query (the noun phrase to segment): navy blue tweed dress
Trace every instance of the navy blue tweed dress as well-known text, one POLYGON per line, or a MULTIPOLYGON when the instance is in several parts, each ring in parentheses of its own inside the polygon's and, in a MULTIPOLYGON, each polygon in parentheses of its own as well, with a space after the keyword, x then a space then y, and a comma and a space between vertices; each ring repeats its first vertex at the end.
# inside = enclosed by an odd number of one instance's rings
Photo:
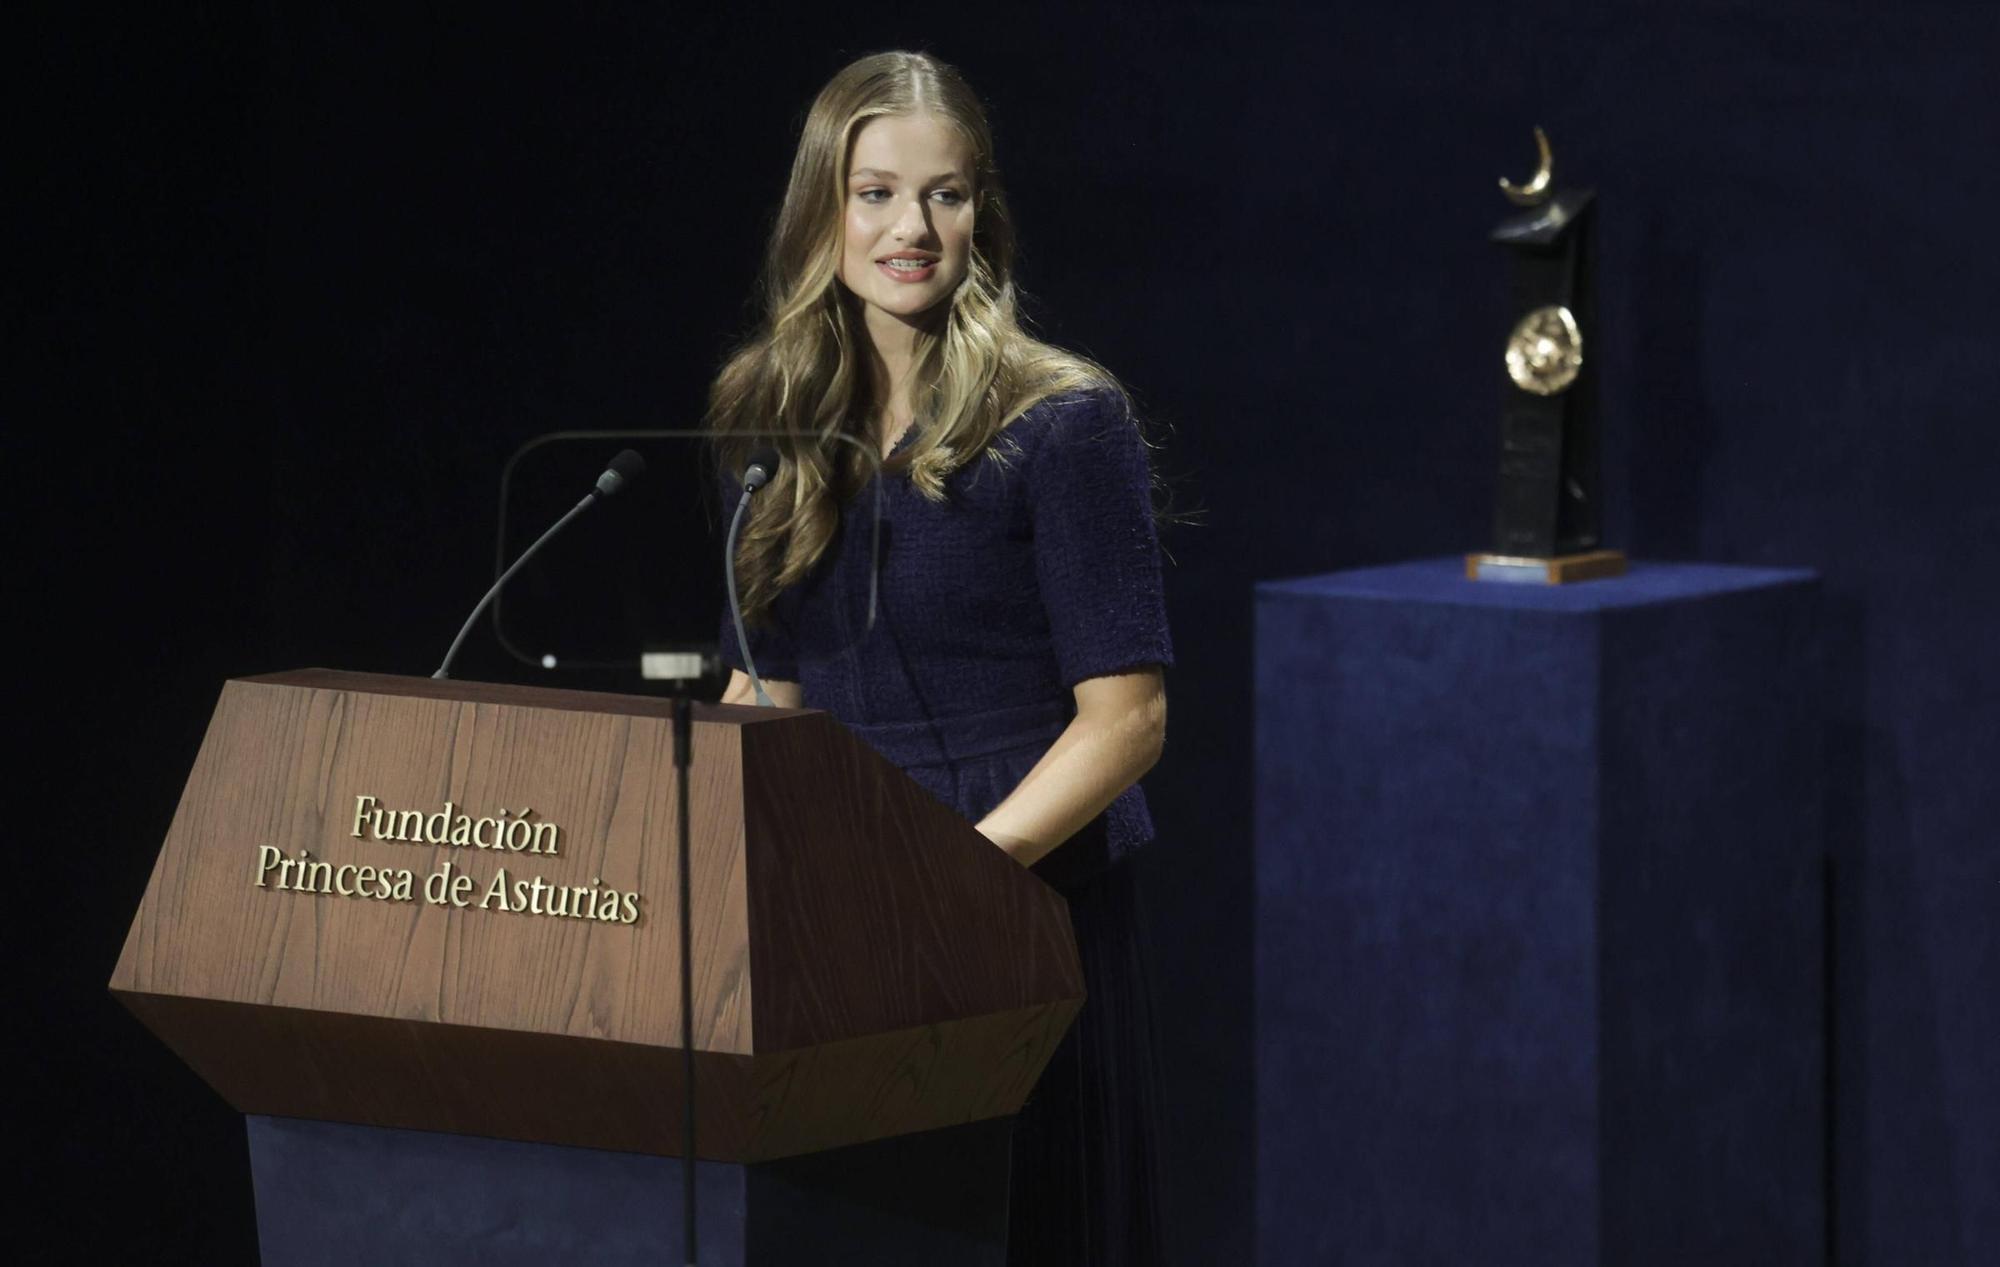
MULTIPOLYGON (((946 500, 932 503, 894 470, 883 474, 877 623, 866 630, 873 489, 865 490, 845 508, 839 533, 815 572, 782 596, 751 642, 760 675, 801 684, 805 705, 827 710, 941 800, 975 823, 1014 789, 1074 714, 1072 686, 1087 678, 1171 662, 1146 448, 1121 395, 1100 390, 1041 402, 1004 429, 993 448, 950 476, 946 500)), ((1049 1267, 1079 1264, 1149 1267, 1161 1261, 1157 1160, 1158 1084, 1142 937, 1130 868, 1114 865, 1153 836, 1144 796, 1136 786, 1034 868, 1068 898, 1089 998, 1016 1123, 1009 1262, 1049 1267)))

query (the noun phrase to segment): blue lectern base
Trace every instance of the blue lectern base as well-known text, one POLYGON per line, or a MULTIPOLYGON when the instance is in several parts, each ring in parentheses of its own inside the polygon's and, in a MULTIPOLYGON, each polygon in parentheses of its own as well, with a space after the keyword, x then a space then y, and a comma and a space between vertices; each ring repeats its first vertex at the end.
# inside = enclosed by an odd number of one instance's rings
MULTIPOLYGON (((683 1264, 682 1163, 677 1159, 435 1133, 254 1116, 246 1119, 264 1267, 389 1267, 400 1263, 428 1267, 590 1264, 596 1267, 683 1264)), ((1011 1119, 997 1120, 755 1165, 702 1162, 696 1173, 701 1267, 792 1267, 795 1263, 1001 1267, 1005 1260, 1011 1119)))

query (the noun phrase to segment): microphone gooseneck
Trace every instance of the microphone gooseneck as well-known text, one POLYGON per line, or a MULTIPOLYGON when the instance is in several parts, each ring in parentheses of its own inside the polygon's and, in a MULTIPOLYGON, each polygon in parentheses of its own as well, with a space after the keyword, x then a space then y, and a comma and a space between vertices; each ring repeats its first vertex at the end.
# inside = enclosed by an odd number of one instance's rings
MULTIPOLYGON (((693 732, 691 704, 683 694, 674 701, 675 761, 679 887, 681 1045, 683 1053, 684 1106, 682 1197, 685 1260, 688 1267, 695 1267, 699 1260, 696 1224, 697 1217, 696 1076, 692 998, 692 939, 690 791, 691 747, 693 732)), ((762 448, 753 453, 743 476, 743 491, 731 523, 726 550, 725 567, 731 614, 743 659, 760 706, 772 704, 752 663, 735 581, 734 557, 740 531, 750 499, 778 470, 776 450, 762 448)))
POLYGON ((767 446, 758 449, 751 454, 743 475, 743 491, 732 518, 725 551, 725 576, 731 615, 740 655, 753 688, 753 698, 757 706, 776 706, 767 692, 755 667, 745 628, 735 570, 735 563, 740 532, 752 497, 777 473, 780 459, 776 449, 767 446))
POLYGON ((599 500, 612 496, 643 474, 646 468, 645 460, 635 450, 625 449, 612 459, 589 493, 550 527, 502 573, 476 605, 451 644, 440 666, 431 676, 435 679, 448 679, 452 665, 470 631, 508 581, 550 540, 599 500))

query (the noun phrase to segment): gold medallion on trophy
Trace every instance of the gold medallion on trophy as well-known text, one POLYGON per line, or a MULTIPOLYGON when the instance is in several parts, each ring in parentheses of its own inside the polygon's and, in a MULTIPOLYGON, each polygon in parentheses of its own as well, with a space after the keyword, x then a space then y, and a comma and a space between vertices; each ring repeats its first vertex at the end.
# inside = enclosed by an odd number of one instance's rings
POLYGON ((1505 363, 1510 380, 1522 390, 1539 396, 1552 396, 1561 392, 1574 382, 1582 366, 1582 335, 1573 313, 1564 305, 1547 305, 1531 311, 1516 324, 1507 342, 1505 353, 1505 363))

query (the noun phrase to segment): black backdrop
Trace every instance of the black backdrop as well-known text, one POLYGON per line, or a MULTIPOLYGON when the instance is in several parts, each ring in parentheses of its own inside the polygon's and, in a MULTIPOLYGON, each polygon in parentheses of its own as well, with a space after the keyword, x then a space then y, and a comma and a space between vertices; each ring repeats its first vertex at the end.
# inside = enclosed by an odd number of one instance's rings
MULTIPOLYGON (((489 569, 499 465, 522 440, 551 428, 684 425, 736 334, 802 106, 837 64, 878 47, 921 46, 962 65, 993 107, 1044 331, 1117 368, 1169 438, 1164 460, 1206 522, 1172 533, 1173 739, 1150 788, 1168 833, 1141 865, 1155 920, 1174 1112, 1173 1211, 1187 1262, 1244 1262, 1250 1251, 1248 640, 1252 580, 1477 547, 1488 523, 1499 311, 1495 176, 1527 174, 1531 123, 1549 128, 1563 176, 1600 189, 1609 536, 1638 557, 1817 566, 1825 573, 1832 668, 1827 793, 1834 935, 1835 1241, 1846 1264, 2000 1262, 2000 1119, 1991 1067, 2000 1041, 1994 563, 2000 415, 2000 163, 2000 26, 1988 5, 1686 4, 1652 9, 1525 0, 1511 5, 1168 7, 1145 11, 910 8, 784 16, 637 5, 525 16, 506 6, 424 6, 365 16, 331 4, 211 4, 8 18, 23 107, 10 112, 9 183, 32 222, 14 241, 4 304, 19 362, 6 428, 15 563, 12 969, 27 999, 14 1039, 33 1113, 9 1135, 28 1258, 227 1263, 249 1256, 252 1222, 240 1124, 101 992, 221 679, 300 664, 426 672, 489 569)), ((504 669, 487 645, 466 671, 504 669)))

